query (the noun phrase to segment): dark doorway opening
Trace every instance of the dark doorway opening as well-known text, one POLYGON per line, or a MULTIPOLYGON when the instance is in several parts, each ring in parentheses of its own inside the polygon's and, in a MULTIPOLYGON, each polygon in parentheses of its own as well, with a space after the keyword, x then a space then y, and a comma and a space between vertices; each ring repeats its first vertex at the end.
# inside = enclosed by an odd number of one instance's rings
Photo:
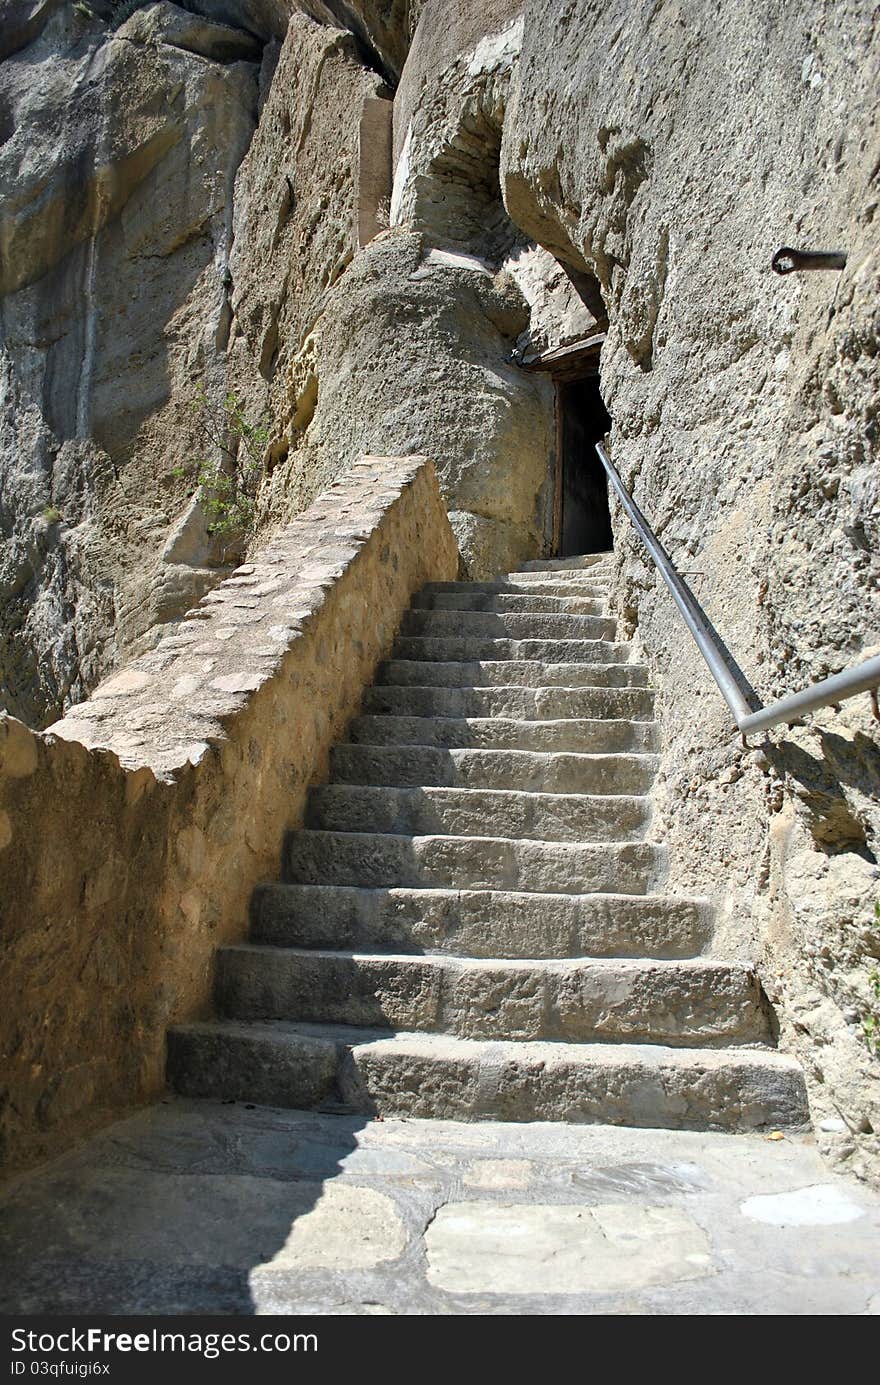
POLYGON ((600 395, 598 372, 573 379, 557 380, 557 467, 554 515, 554 551, 558 557, 607 551, 613 547, 613 540, 605 472, 593 446, 609 432, 611 420, 600 395))

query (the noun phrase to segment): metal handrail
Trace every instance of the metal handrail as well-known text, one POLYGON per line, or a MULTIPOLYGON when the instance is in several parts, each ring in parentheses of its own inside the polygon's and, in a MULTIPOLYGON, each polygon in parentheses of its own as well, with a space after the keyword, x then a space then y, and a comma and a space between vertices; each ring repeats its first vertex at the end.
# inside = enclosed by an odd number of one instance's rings
POLYGON ((625 486, 602 444, 596 443, 596 450, 611 485, 658 569, 733 716, 737 728, 745 735, 766 730, 778 724, 794 722, 806 713, 841 701, 865 691, 874 691, 880 684, 880 656, 876 656, 814 684, 808 688, 764 706, 728 652, 625 486))

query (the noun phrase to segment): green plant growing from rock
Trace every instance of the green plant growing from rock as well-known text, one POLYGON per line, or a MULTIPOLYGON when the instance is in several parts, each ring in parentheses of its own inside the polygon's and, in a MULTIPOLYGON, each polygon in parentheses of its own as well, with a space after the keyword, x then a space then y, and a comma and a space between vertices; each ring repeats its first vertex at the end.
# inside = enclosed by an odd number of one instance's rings
MULTIPOLYGON (((863 1017, 861 1026, 863 1036, 870 1053, 875 1057, 880 1056, 880 1015, 870 1012, 863 1017)), ((880 967, 875 964, 870 969, 867 976, 868 987, 876 1003, 880 1008, 880 967)), ((876 901, 874 907, 874 914, 871 923, 874 928, 880 927, 880 901, 876 901)))
POLYGON ((175 477, 194 479, 199 487, 210 534, 228 538, 230 542, 246 540, 254 531, 256 495, 263 468, 263 458, 269 434, 267 422, 263 417, 254 422, 247 417, 243 404, 234 393, 228 393, 220 406, 214 406, 201 386, 192 400, 192 407, 196 411, 198 431, 215 452, 216 461, 202 456, 173 470, 175 477))

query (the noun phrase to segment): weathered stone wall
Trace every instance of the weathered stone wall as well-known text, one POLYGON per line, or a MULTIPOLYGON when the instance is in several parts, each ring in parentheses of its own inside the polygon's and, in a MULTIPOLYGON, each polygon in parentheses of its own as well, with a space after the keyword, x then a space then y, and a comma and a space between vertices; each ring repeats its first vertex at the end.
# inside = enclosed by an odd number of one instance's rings
POLYGON ((83 1129, 156 1094, 163 1084, 164 1037, 167 1025, 208 1007, 212 959, 217 944, 243 936, 252 886, 278 873, 284 833, 301 824, 308 785, 325 777, 330 745, 341 737, 414 592, 424 581, 454 578, 459 559, 430 461, 365 458, 235 575, 211 592, 177 631, 108 681, 71 716, 40 735, 9 716, 0 719, 0 1070, 0 1152, 5 1169, 56 1151, 83 1129))
MULTIPOLYGON (((614 421, 613 456, 644 510, 765 701, 866 656, 880 631, 878 467, 878 239, 877 16, 858 3, 661 4, 634 5, 623 0, 532 0, 526 7, 522 58, 504 126, 502 181, 509 215, 529 234, 598 279, 611 322, 602 358, 602 391, 614 421), (770 270, 771 255, 782 243, 848 252, 845 272, 777 278, 770 270)), ((865 697, 768 736, 763 747, 743 748, 704 666, 622 514, 615 515, 619 609, 655 668, 665 740, 663 815, 677 885, 711 891, 724 913, 730 947, 750 946, 781 1016, 782 1040, 805 1061, 816 1114, 845 1122, 842 1134, 820 1133, 827 1147, 863 1170, 875 1162, 880 1113, 878 1067, 865 1031, 878 1016, 880 773, 878 730, 865 697)))

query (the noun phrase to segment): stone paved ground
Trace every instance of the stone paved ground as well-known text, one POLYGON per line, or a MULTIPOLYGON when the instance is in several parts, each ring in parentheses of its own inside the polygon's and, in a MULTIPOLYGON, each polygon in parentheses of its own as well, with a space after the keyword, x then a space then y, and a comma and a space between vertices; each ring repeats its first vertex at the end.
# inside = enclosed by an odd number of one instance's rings
POLYGON ((880 1197, 856 1182, 828 1174, 808 1136, 764 1137, 584 1126, 368 1119, 175 1099, 116 1124, 49 1166, 13 1181, 0 1195, 0 1312, 279 1314, 880 1314, 880 1197))

